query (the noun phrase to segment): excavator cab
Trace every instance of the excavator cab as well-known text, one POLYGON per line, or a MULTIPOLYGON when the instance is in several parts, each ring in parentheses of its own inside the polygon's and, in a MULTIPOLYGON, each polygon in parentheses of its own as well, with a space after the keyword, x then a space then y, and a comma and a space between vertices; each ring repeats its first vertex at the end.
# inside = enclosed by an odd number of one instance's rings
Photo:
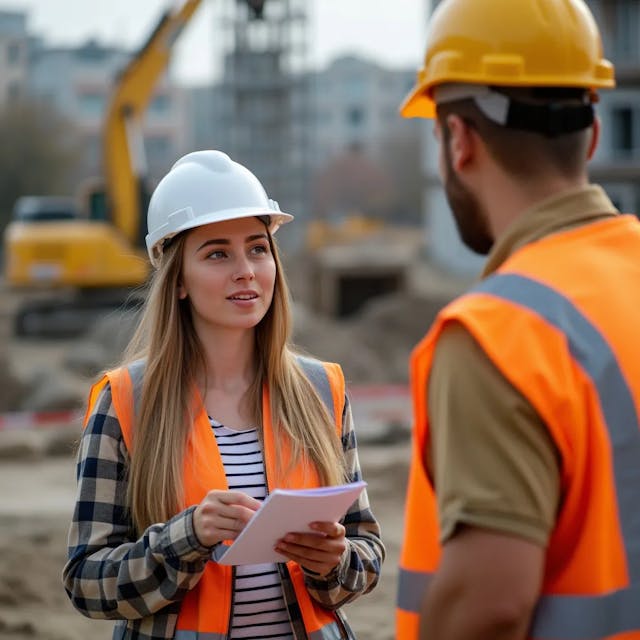
POLYGON ((151 269, 145 248, 146 214, 149 197, 146 187, 145 159, 141 156, 143 152, 141 121, 158 79, 167 66, 173 44, 200 4, 201 0, 185 0, 165 12, 141 48, 136 52, 116 79, 103 125, 103 177, 81 184, 75 198, 27 197, 16 203, 15 216, 4 233, 5 281, 9 287, 24 294, 24 301, 15 318, 14 331, 15 335, 36 337, 74 335, 83 332, 93 319, 107 310, 139 303, 151 269))

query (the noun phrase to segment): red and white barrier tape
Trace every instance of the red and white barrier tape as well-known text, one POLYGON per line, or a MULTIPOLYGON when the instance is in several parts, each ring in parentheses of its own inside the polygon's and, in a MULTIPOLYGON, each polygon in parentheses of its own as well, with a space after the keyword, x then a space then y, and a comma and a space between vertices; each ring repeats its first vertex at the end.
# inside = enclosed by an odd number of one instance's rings
MULTIPOLYGON (((404 385, 355 385, 347 387, 357 425, 360 420, 407 423, 411 422, 411 405, 409 389, 404 385)), ((55 428, 66 426, 80 425, 84 414, 84 410, 63 410, 59 411, 31 412, 13 412, 0 414, 0 431, 55 428)))
POLYGON ((58 428, 62 426, 68 426, 79 425, 85 412, 78 410, 61 410, 59 411, 31 412, 13 412, 0 414, 0 432, 14 430, 37 429, 58 428))

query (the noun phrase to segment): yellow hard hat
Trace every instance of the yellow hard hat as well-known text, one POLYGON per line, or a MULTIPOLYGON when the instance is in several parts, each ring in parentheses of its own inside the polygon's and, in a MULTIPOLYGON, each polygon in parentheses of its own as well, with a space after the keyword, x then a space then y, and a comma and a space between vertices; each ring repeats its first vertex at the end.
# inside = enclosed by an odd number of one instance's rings
POLYGON ((615 87, 614 67, 603 55, 602 42, 597 25, 584 0, 444 0, 433 13, 429 24, 424 65, 418 73, 416 85, 401 106, 400 112, 405 117, 434 118, 435 112, 432 91, 435 86, 445 83, 464 83, 496 86, 569 87, 591 89, 615 87))

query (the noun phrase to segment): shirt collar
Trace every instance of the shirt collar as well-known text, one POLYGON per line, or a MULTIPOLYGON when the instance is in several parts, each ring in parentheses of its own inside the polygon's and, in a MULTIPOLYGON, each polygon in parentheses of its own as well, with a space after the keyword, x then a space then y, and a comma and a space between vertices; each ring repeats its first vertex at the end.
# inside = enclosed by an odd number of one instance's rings
POLYGON ((602 188, 597 185, 590 185, 569 190, 545 199, 524 212, 511 223, 506 230, 495 242, 489 254, 480 278, 484 278, 495 272, 518 248, 549 235, 605 217, 610 217, 619 213, 602 188))

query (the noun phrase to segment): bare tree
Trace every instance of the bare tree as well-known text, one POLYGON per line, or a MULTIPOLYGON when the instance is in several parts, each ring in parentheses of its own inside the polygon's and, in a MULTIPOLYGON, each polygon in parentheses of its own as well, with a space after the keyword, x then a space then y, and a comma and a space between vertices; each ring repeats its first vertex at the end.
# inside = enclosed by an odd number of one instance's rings
POLYGON ((378 146, 380 150, 375 156, 375 160, 388 176, 391 184, 391 197, 387 217, 390 222, 420 225, 422 218, 422 204, 421 147, 418 123, 404 121, 389 129, 378 146))
POLYGON ((336 157, 322 170, 315 177, 313 187, 314 214, 322 219, 343 218, 355 215, 376 218, 382 218, 388 209, 391 196, 391 181, 383 169, 358 148, 352 148, 336 157))
POLYGON ((5 104, 0 110, 0 232, 10 220, 13 206, 17 198, 23 195, 69 195, 73 190, 73 176, 82 155, 76 128, 52 107, 41 102, 24 100, 5 104))

